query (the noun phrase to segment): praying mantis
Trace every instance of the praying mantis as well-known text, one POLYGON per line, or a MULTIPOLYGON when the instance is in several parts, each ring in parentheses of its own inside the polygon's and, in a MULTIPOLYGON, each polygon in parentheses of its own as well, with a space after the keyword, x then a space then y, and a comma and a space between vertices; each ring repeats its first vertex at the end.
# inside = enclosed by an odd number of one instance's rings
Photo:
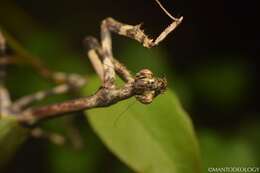
POLYGON ((167 87, 167 82, 165 78, 161 78, 155 77, 149 69, 141 69, 136 75, 132 75, 128 69, 113 56, 112 47, 112 43, 111 32, 135 40, 147 48, 151 48, 158 45, 162 41, 182 22, 183 17, 177 18, 173 17, 162 5, 158 0, 156 1, 166 14, 173 20, 171 24, 163 30, 159 36, 154 39, 148 37, 144 32, 141 25, 131 25, 120 22, 110 17, 104 19, 101 23, 101 32, 100 41, 92 36, 84 38, 84 42, 88 49, 87 54, 92 65, 102 82, 102 86, 92 95, 49 105, 45 105, 40 107, 31 107, 30 105, 35 102, 53 95, 65 93, 73 89, 78 89, 86 84, 86 79, 80 75, 74 74, 68 74, 57 72, 53 72, 45 68, 37 68, 43 76, 50 78, 59 84, 54 88, 44 91, 40 91, 30 95, 24 96, 13 102, 10 98, 10 94, 5 86, 6 71, 5 70, 7 65, 11 63, 11 59, 6 51, 7 47, 7 42, 4 35, 0 32, 0 114, 2 117, 7 116, 15 116, 18 122, 26 124, 34 124, 42 120, 58 117, 67 113, 101 107, 106 107, 128 98, 134 97, 140 102, 144 104, 148 104, 152 102, 154 98, 163 93, 167 87), (116 86, 115 81, 118 75, 125 83, 122 87, 116 86))

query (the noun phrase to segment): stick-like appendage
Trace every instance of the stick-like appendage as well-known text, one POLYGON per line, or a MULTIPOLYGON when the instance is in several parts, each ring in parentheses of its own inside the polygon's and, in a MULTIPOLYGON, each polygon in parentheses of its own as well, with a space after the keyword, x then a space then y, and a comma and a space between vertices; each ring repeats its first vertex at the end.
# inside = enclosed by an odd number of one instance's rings
POLYGON ((120 35, 125 36, 138 41, 139 42, 145 47, 150 48, 157 45, 170 33, 182 22, 183 18, 182 16, 180 19, 177 19, 172 22, 172 24, 167 27, 156 39, 152 39, 147 36, 141 28, 141 25, 135 25, 135 26, 122 23, 112 18, 107 18, 102 22, 106 27, 109 31, 113 32, 120 35))
POLYGON ((43 91, 39 91, 31 95, 25 96, 17 100, 12 104, 11 109, 14 112, 18 112, 23 110, 31 104, 37 101, 40 101, 50 96, 62 94, 66 93, 74 89, 77 89, 81 87, 86 83, 85 79, 78 75, 74 74, 70 74, 71 75, 67 76, 66 77, 70 78, 65 80, 69 81, 69 83, 61 84, 49 90, 43 91))
POLYGON ((93 37, 89 36, 84 39, 84 46, 88 49, 87 51, 87 55, 95 71, 98 75, 102 82, 104 82, 104 68, 101 60, 96 51, 98 50, 96 49, 101 49, 100 45, 97 40, 93 37))
POLYGON ((114 57, 113 61, 113 65, 114 64, 117 75, 125 82, 133 82, 134 80, 134 78, 130 72, 127 68, 126 66, 125 66, 116 59, 114 57))
MULTIPOLYGON (((88 56, 96 72, 103 82, 103 72, 104 74, 102 62, 101 61, 103 60, 102 51, 101 45, 98 42, 94 37, 87 37, 84 41, 85 46, 88 47, 88 56)), ((117 60, 118 59, 113 58, 112 62, 114 66, 110 68, 114 68, 117 74, 123 81, 128 82, 133 81, 134 79, 129 70, 121 63, 117 60)), ((108 67, 110 66, 107 63, 108 67)))
POLYGON ((111 35, 108 27, 107 26, 106 21, 102 21, 101 28, 101 44, 102 52, 100 52, 102 57, 102 62, 104 69, 104 81, 103 86, 109 88, 115 87, 115 75, 114 66, 112 62, 113 58, 112 49, 112 44, 111 35))
POLYGON ((159 0, 155 0, 156 2, 159 6, 165 13, 165 14, 171 18, 172 20, 176 21, 180 20, 177 18, 172 16, 163 6, 159 0))

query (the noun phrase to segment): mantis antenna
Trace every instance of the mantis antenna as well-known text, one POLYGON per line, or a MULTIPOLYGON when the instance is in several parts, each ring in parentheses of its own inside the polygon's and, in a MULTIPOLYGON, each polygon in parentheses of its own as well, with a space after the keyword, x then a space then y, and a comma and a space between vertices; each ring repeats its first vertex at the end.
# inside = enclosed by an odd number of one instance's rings
POLYGON ((156 2, 159 6, 165 13, 165 14, 175 21, 178 21, 179 19, 172 16, 163 6, 159 0, 155 0, 156 2))

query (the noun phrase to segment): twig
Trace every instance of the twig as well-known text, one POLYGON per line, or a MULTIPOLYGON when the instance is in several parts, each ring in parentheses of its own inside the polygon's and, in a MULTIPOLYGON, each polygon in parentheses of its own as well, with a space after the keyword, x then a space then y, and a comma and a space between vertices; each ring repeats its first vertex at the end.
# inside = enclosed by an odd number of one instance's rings
POLYGON ((2 30, 2 37, 5 38, 5 39, 17 55, 16 57, 17 59, 19 58, 21 59, 32 66, 40 75, 49 80, 53 82, 58 84, 65 83, 70 82, 66 80, 70 78, 64 73, 53 71, 47 67, 46 66, 40 59, 39 57, 32 54, 23 47, 13 36, 6 32, 7 31, 2 30))
POLYGON ((11 36, 5 33, 5 37, 0 31, 0 90, 0 114, 6 114, 11 112, 15 113, 19 112, 28 106, 32 103, 43 99, 49 96, 68 92, 69 90, 76 89, 84 85, 86 81, 84 78, 77 74, 67 74, 60 72, 54 72, 45 67, 41 61, 33 56, 28 52, 11 36), (44 77, 55 82, 61 84, 55 88, 45 91, 40 91, 36 93, 31 95, 25 96, 17 100, 13 104, 11 102, 8 90, 4 87, 5 71, 5 66, 14 61, 14 57, 10 59, 13 61, 9 61, 10 58, 6 55, 6 36, 9 44, 11 43, 12 48, 19 54, 19 56, 28 61, 36 70, 38 72, 44 77))
POLYGON ((61 94, 66 93, 71 90, 80 88, 81 87, 86 83, 85 79, 80 76, 76 74, 71 74, 67 76, 69 79, 65 79, 70 82, 69 83, 63 84, 61 84, 49 90, 44 91, 40 91, 35 93, 31 95, 25 96, 17 100, 12 104, 11 109, 14 112, 18 112, 22 110, 34 102, 37 101, 43 100, 45 98, 49 96, 61 94))

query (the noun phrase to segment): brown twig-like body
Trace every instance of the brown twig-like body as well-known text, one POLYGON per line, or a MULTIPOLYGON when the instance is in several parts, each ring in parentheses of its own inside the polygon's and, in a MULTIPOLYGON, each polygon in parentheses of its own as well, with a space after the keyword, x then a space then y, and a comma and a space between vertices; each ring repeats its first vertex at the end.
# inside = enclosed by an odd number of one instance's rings
POLYGON ((101 107, 106 107, 133 96, 137 96, 142 103, 147 104, 152 102, 153 98, 165 90, 166 86, 166 81, 162 79, 158 79, 153 77, 150 71, 146 69, 144 69, 137 75, 134 81, 126 83, 123 87, 118 89, 116 88, 108 88, 102 87, 94 94, 90 96, 73 100, 68 101, 61 103, 51 105, 37 108, 33 108, 28 110, 24 112, 24 116, 17 117, 22 122, 28 122, 33 123, 38 120, 56 117, 65 113, 77 111, 94 108, 101 107))
POLYGON ((147 69, 142 69, 134 77, 126 67, 113 57, 112 48, 111 32, 134 39, 141 43, 145 47, 150 48, 157 45, 160 42, 172 31, 179 25, 182 20, 182 18, 174 20, 171 25, 166 28, 156 39, 151 39, 141 30, 140 25, 127 25, 110 18, 103 20, 101 26, 101 42, 99 43, 96 38, 90 37, 86 38, 85 42, 88 46, 88 56, 94 68, 102 82, 102 86, 93 95, 50 105, 38 107, 28 107, 32 102, 40 100, 50 95, 59 94, 66 92, 72 88, 80 88, 86 81, 80 77, 74 76, 69 77, 59 73, 52 73, 53 78, 67 82, 47 91, 41 91, 31 95, 23 97, 14 102, 10 107, 11 111, 18 114, 17 119, 20 123, 33 124, 41 120, 57 117, 66 113, 101 107, 106 107, 133 96, 142 103, 147 104, 151 103, 155 97, 164 92, 167 86, 166 79, 154 77, 152 72, 147 69), (122 87, 117 87, 115 83, 116 77, 116 73, 125 83, 122 87))

